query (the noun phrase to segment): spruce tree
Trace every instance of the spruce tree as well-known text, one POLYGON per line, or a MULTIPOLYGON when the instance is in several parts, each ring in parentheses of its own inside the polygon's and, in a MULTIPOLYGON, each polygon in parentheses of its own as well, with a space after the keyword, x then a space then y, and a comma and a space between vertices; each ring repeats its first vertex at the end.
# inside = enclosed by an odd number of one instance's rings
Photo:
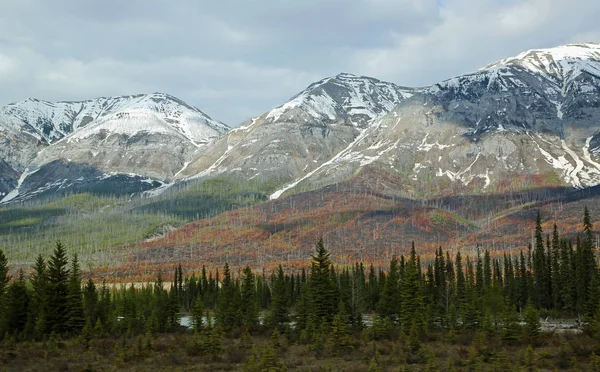
POLYGON ((19 274, 16 280, 10 283, 4 297, 6 303, 4 316, 0 318, 3 324, 0 324, 0 330, 4 332, 8 332, 9 335, 19 337, 24 332, 28 317, 30 294, 25 282, 23 270, 19 270, 19 274))
POLYGON ((545 306, 546 294, 546 265, 547 261, 545 253, 543 234, 541 223, 541 215, 538 209, 535 228, 535 249, 533 253, 533 264, 534 286, 534 291, 535 295, 534 300, 537 307, 545 306))
POLYGON ((41 254, 37 256, 34 266, 34 271, 30 279, 32 289, 30 305, 30 310, 28 314, 27 333, 28 338, 41 339, 46 332, 46 320, 47 286, 47 269, 46 262, 41 254))
POLYGON ((82 330, 85 323, 83 303, 81 287, 81 273, 77 255, 75 254, 72 259, 68 285, 67 302, 68 331, 72 334, 77 334, 82 330))
POLYGON ((87 282, 83 292, 83 299, 84 313, 87 324, 88 322, 92 326, 96 324, 99 298, 97 290, 95 285, 91 277, 87 282))
POLYGON ((400 312, 400 321, 404 331, 407 332, 413 327, 421 334, 425 332, 425 321, 424 317, 425 311, 425 307, 422 294, 421 284, 417 268, 415 264, 416 260, 410 260, 406 266, 402 280, 402 284, 400 288, 401 309, 400 312))
POLYGON ((256 284, 255 277, 250 267, 246 266, 243 271, 243 275, 241 293, 241 309, 242 317, 241 324, 250 329, 259 325, 258 303, 256 289, 256 284))
POLYGON ((316 254, 312 256, 311 267, 310 285, 312 300, 312 311, 316 318, 320 322, 330 322, 335 312, 336 305, 338 300, 336 296, 335 289, 331 281, 330 270, 331 265, 330 254, 324 247, 322 238, 316 243, 316 254))
MULTIPOLYGON (((0 321, 4 316, 6 309, 6 291, 10 278, 8 272, 9 272, 8 265, 8 260, 3 252, 0 248, 0 321)), ((3 335, 2 328, 0 323, 0 339, 3 335)))
POLYGON ((46 296, 47 300, 46 315, 46 331, 58 335, 64 335, 68 329, 69 309, 68 305, 69 283, 69 277, 68 260, 66 250, 63 244, 59 240, 48 263, 47 290, 46 296))
POLYGON ((8 260, 4 253, 2 249, 0 249, 0 300, 2 299, 7 287, 10 280, 8 265, 8 260))
POLYGON ((240 325, 241 324, 240 295, 239 291, 234 282, 231 276, 229 265, 226 263, 224 266, 224 271, 223 273, 224 277, 219 290, 217 299, 216 318, 218 324, 225 329, 231 329, 240 325))
POLYGON ((398 260, 395 255, 390 262, 390 266, 383 290, 382 290, 377 309, 378 316, 390 318, 395 321, 398 317, 400 308, 399 295, 398 297, 400 280, 399 274, 398 260))
POLYGON ((203 328, 204 304, 201 296, 197 296, 192 309, 192 325, 195 333, 201 332, 203 328))
POLYGON ((289 321, 288 306, 289 301, 283 269, 281 265, 279 265, 273 285, 271 307, 268 318, 269 325, 278 328, 282 328, 284 324, 289 321))

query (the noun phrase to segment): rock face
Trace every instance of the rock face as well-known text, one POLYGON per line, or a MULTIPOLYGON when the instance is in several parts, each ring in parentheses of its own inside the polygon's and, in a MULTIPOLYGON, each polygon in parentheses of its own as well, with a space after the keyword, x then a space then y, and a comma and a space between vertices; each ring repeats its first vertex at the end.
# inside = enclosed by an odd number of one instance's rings
POLYGON ((222 137, 212 146, 204 151, 180 174, 180 178, 211 176, 219 174, 235 174, 246 180, 253 180, 275 184, 281 184, 307 174, 320 165, 328 161, 354 141, 372 122, 376 118, 386 114, 396 105, 414 94, 415 89, 405 88, 371 78, 356 76, 344 73, 314 83, 282 105, 257 117, 245 122, 222 137))
POLYGON ((600 44, 577 44, 550 49, 527 51, 516 57, 500 61, 473 73, 447 80, 417 92, 385 116, 376 120, 361 136, 329 162, 323 164, 310 174, 299 178, 272 195, 272 199, 295 186, 317 187, 339 181, 355 174, 368 166, 376 166, 397 176, 404 191, 424 195, 446 192, 469 191, 494 191, 518 179, 524 182, 520 187, 531 187, 532 178, 536 178, 540 185, 549 184, 569 185, 578 188, 600 184, 600 162, 595 160, 595 155, 600 153, 600 44))
MULTIPOLYGON (((76 164, 73 168, 92 168, 103 175, 126 174, 144 179, 149 177, 161 181, 169 180, 191 160, 195 152, 213 142, 222 134, 228 130, 227 126, 211 118, 199 110, 174 97, 160 93, 155 94, 104 98, 78 102, 61 102, 55 103, 31 99, 3 107, 0 111, 0 154, 8 165, 19 174, 21 179, 18 185, 13 181, 0 192, 6 192, 24 183, 29 185, 27 192, 35 192, 31 185, 35 184, 44 189, 56 184, 70 185, 69 178, 56 178, 65 176, 60 172, 56 172, 57 167, 70 163, 76 164), (37 179, 46 182, 45 186, 26 179, 35 173, 37 179)), ((25 190, 14 190, 11 196, 24 195, 25 190)))

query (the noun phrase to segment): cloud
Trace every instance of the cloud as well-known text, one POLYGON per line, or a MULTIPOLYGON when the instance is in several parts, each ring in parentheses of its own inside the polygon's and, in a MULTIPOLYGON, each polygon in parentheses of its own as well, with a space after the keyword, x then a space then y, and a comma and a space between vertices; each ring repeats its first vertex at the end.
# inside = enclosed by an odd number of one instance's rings
POLYGON ((396 33, 394 45, 382 48, 367 48, 354 50, 348 57, 351 68, 405 85, 419 86, 426 85, 457 75, 470 72, 497 60, 514 55, 528 49, 551 47, 571 42, 592 41, 587 39, 597 38, 600 30, 597 20, 600 13, 600 3, 582 0, 575 0, 568 2, 560 0, 530 0, 518 1, 480 0, 476 2, 468 0, 448 0, 440 10, 440 21, 424 32, 417 34, 396 33))
POLYGON ((107 0, 100 2, 69 0, 54 2, 39 0, 21 0, 5 4, 0 18, 0 105, 32 96, 50 100, 85 99, 97 96, 159 91, 170 93, 198 107, 210 115, 232 125, 279 105, 312 82, 343 71, 372 76, 404 85, 421 86, 473 70, 491 62, 531 48, 548 47, 574 41, 587 41, 600 38, 600 28, 597 24, 600 6, 591 1, 535 0, 296 0, 227 0, 204 2, 181 0, 176 5, 170 0, 107 0))

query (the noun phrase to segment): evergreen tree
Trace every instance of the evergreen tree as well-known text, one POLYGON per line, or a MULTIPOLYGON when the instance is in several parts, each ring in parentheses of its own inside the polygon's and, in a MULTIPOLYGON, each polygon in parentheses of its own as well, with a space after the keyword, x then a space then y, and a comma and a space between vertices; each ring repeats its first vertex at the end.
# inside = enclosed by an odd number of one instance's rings
POLYGON ((561 290, 562 292, 561 283, 561 252, 559 235, 558 230, 556 223, 553 226, 552 240, 551 247, 552 252, 551 253, 551 286, 553 306, 556 309, 561 309, 562 305, 561 290))
POLYGON ((333 317, 338 299, 336 295, 334 286, 331 280, 330 271, 331 263, 330 258, 330 254, 324 247, 322 238, 316 243, 316 255, 312 256, 311 267, 310 285, 312 301, 312 312, 319 322, 330 322, 333 317))
POLYGON ((527 341, 535 341, 539 335, 541 331, 541 325, 539 313, 531 303, 528 303, 524 310, 523 317, 524 323, 525 323, 523 331, 524 331, 524 335, 527 341))
POLYGON ((66 250, 62 243, 58 241, 52 255, 49 260, 48 264, 47 287, 46 285, 47 292, 45 297, 47 298, 46 317, 46 331, 60 335, 64 335, 68 329, 69 309, 68 305, 69 283, 69 275, 68 262, 66 250))
POLYGON ((40 339, 46 332, 46 310, 47 282, 47 268, 46 263, 41 254, 37 256, 34 266, 34 271, 30 279, 32 289, 30 305, 30 310, 28 313, 27 332, 27 337, 30 338, 40 339))
POLYGON ((82 330, 85 323, 84 312, 81 288, 81 273, 77 255, 75 254, 72 259, 68 285, 67 302, 67 313, 68 321, 67 328, 70 333, 77 334, 82 330))
POLYGON ((97 290, 95 285, 91 277, 87 282, 83 292, 83 304, 86 323, 88 323, 91 325, 96 325, 99 298, 97 290))
POLYGON ((226 263, 224 267, 223 278, 217 299, 216 318, 218 324, 227 330, 241 325, 240 294, 238 289, 232 279, 229 265, 226 263))
POLYGON ((5 324, 0 324, 0 329, 12 336, 20 336, 24 331, 27 322, 30 298, 30 294, 25 282, 23 271, 19 269, 19 274, 16 281, 15 280, 9 285, 5 295, 6 304, 4 316, 0 320, 5 324))
POLYGON ((394 320, 398 318, 400 306, 398 293, 399 293, 400 276, 398 265, 398 260, 395 255, 390 262, 390 266, 383 290, 381 294, 377 310, 378 315, 382 317, 387 317, 394 320))
MULTIPOLYGON (((0 300, 2 299, 7 287, 10 280, 8 265, 8 260, 1 248, 0 250, 0 300)), ((2 310, 1 308, 0 311, 2 310)))
POLYGON ((241 307, 242 318, 241 323, 245 326, 251 328, 258 326, 259 322, 258 311, 258 303, 257 298, 255 277, 250 267, 246 266, 243 271, 243 276, 241 292, 241 307))
POLYGON ((334 317, 332 322, 328 340, 335 353, 349 351, 352 349, 352 340, 351 338, 349 321, 346 309, 344 303, 340 300, 337 313, 334 317))
POLYGON ((483 286, 484 290, 488 290, 491 288, 492 284, 492 266, 490 254, 488 250, 485 250, 484 254, 483 271, 483 286))
POLYGON ((591 282, 593 274, 597 269, 594 254, 594 245, 592 232, 593 228, 587 206, 584 210, 583 231, 583 238, 580 242, 577 247, 576 283, 577 291, 577 310, 584 313, 588 305, 589 283, 591 282))
POLYGON ((422 293, 421 284, 416 264, 416 260, 410 260, 406 266, 402 280, 402 284, 400 288, 400 297, 401 301, 400 320, 402 326, 405 332, 409 331, 414 326, 420 335, 425 332, 425 318, 424 320, 425 308, 422 293))
POLYGON ((546 281, 547 273, 546 275, 547 266, 546 268, 547 259, 546 259, 541 222, 541 215, 538 209, 535 228, 535 249, 533 253, 533 269, 534 281, 535 305, 539 307, 543 306, 546 307, 546 301, 547 297, 546 288, 547 288, 546 281))
POLYGON ((273 285, 271 307, 268 318, 268 323, 274 327, 280 328, 289 321, 288 306, 289 301, 283 269, 281 265, 279 265, 273 285))
MULTIPOLYGON (((8 272, 9 272, 8 265, 8 260, 3 251, 0 248, 0 320, 3 318, 6 310, 6 291, 10 278, 8 272)), ((1 324, 0 325, 0 339, 3 335, 1 324)))
POLYGON ((203 328, 204 304, 201 296, 197 296, 192 309, 192 325, 195 333, 201 332, 203 328))

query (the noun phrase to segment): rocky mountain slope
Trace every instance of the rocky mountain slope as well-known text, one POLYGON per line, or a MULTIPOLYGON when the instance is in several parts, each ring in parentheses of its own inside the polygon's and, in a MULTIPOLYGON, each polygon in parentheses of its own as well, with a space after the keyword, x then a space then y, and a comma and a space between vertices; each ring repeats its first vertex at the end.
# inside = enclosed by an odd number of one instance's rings
MULTIPOLYGON (((55 103, 31 99, 8 105, 0 109, 0 144, 0 154, 5 161, 19 176, 18 189, 13 191, 11 197, 34 192, 41 187, 46 189, 63 188, 78 184, 85 189, 85 183, 96 184, 118 174, 126 174, 131 179, 154 179, 145 183, 153 185, 156 180, 163 181, 171 179, 193 156, 194 152, 211 143, 229 128, 225 125, 209 117, 201 111, 170 95, 159 93, 152 94, 103 98, 79 102, 59 102, 55 103), (36 181, 32 183, 30 175, 36 173, 36 181), (72 164, 68 170, 64 164, 72 164)), ((9 182, 3 182, 0 192, 6 193, 15 187, 15 173, 9 182)))
POLYGON ((434 195, 438 193, 490 192, 498 191, 512 183, 517 188, 531 187, 532 178, 545 185, 565 185, 577 188, 592 186, 600 183, 600 161, 595 158, 600 151, 600 44, 575 44, 550 49, 532 50, 490 65, 475 72, 447 80, 417 92, 385 116, 377 120, 352 143, 332 159, 273 194, 272 199, 293 187, 313 188, 341 181, 356 174, 368 166, 382 168, 398 177, 398 190, 413 196, 434 195))
POLYGON ((214 176, 220 174, 235 174, 246 180, 254 180, 279 185, 308 173, 332 158, 354 141, 376 118, 386 114, 398 104, 414 94, 414 89, 401 87, 372 78, 343 73, 314 83, 282 105, 255 118, 250 119, 228 133, 200 154, 179 176, 181 178, 214 176))

